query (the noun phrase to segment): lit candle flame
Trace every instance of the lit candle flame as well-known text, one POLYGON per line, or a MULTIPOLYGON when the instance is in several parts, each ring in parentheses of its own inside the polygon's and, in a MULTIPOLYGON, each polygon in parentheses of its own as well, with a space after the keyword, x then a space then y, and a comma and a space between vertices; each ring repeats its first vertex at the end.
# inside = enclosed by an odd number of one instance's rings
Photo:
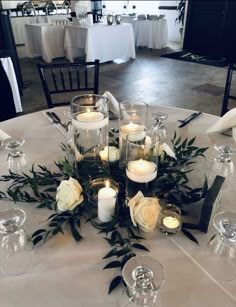
POLYGON ((87 111, 89 113, 92 111, 88 108, 87 111))
POLYGON ((109 180, 106 180, 105 185, 105 187, 109 188, 110 187, 110 183, 109 180))

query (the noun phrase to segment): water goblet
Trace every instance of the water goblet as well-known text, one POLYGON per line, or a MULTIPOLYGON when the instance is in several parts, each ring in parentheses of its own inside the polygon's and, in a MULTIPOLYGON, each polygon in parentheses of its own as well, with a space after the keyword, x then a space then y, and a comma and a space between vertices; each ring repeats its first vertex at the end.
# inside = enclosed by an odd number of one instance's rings
POLYGON ((213 224, 217 231, 217 234, 212 238, 208 244, 205 252, 204 261, 204 265, 206 269, 212 276, 218 280, 225 281, 232 281, 236 276, 236 213, 230 212, 221 212, 216 214, 213 220, 213 224))
POLYGON ((167 130, 163 122, 165 120, 169 117, 168 116, 166 113, 158 112, 152 114, 152 119, 154 119, 156 121, 151 128, 150 133, 152 135, 156 135, 160 137, 160 141, 164 141, 167 137, 167 130))
POLYGON ((0 224, 1 244, 1 255, 3 255, 1 263, 1 270, 3 274, 8 276, 19 275, 23 274, 30 270, 32 267, 35 259, 31 244, 27 240, 27 235, 25 231, 21 228, 25 222, 26 216, 25 212, 23 210, 16 208, 4 210, 0 212, 0 224))
POLYGON ((2 146, 7 149, 9 150, 8 159, 7 157, 8 166, 9 170, 15 173, 22 170, 26 165, 27 164, 26 159, 24 152, 20 150, 20 148, 25 142, 26 141, 22 138, 9 138, 2 142, 2 146))
POLYGON ((127 286, 127 293, 129 298, 124 306, 145 306, 147 307, 156 306, 157 300, 158 291, 163 284, 164 280, 164 270, 161 264, 155 259, 149 256, 142 256, 144 255, 131 258, 123 267, 122 274, 124 281, 127 286))

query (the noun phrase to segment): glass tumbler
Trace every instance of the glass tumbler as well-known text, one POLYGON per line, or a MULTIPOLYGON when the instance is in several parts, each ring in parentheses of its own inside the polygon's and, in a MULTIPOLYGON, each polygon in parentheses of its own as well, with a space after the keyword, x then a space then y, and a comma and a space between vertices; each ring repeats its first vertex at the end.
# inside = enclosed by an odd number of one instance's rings
POLYGON ((157 306, 158 291, 164 283, 164 270, 161 264, 155 259, 149 256, 145 256, 141 255, 132 258, 126 262, 122 271, 122 275, 125 283, 127 286, 127 293, 130 300, 121 306, 144 306, 146 307, 157 306))

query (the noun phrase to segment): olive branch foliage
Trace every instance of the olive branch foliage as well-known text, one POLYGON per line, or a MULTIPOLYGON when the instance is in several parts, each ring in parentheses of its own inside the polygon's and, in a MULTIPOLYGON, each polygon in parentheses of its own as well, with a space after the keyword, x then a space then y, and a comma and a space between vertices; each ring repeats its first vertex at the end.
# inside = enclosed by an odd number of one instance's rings
MULTIPOLYGON (((58 171, 51 171, 46 166, 38 165, 37 170, 34 164, 28 173, 16 174, 10 171, 8 175, 4 175, 0 177, 0 181, 5 182, 10 182, 6 192, 0 191, 0 200, 3 199, 11 200, 15 202, 25 202, 33 204, 37 208, 47 208, 53 212, 47 219, 48 226, 47 229, 38 229, 32 235, 32 241, 34 246, 40 243, 44 243, 50 238, 55 236, 60 233, 64 234, 65 227, 69 228, 74 239, 79 242, 82 239, 81 230, 82 223, 89 222, 102 234, 112 249, 102 258, 111 260, 103 269, 111 269, 118 268, 121 273, 114 277, 110 284, 108 292, 109 294, 123 282, 121 271, 127 261, 136 255, 135 250, 150 251, 140 242, 146 239, 140 233, 139 228, 133 226, 130 216, 129 208, 125 205, 125 175, 123 170, 119 169, 118 163, 110 163, 110 177, 119 183, 119 190, 115 212, 115 214, 111 221, 106 223, 95 223, 91 214, 90 209, 93 203, 88 188, 88 182, 79 180, 83 187, 84 193, 84 202, 71 211, 57 212, 57 206, 55 198, 57 188, 62 180, 66 180, 70 177, 76 178, 75 169, 67 159, 55 163, 58 171)), ((181 140, 183 139, 175 133, 171 141, 176 158, 170 157, 164 152, 159 162, 158 175, 155 185, 156 196, 166 203, 171 203, 179 206, 183 214, 186 214, 181 205, 196 202, 205 197, 208 189, 207 179, 202 187, 198 188, 193 188, 188 185, 188 173, 194 170, 194 164, 197 157, 203 157, 207 148, 200 148, 194 145, 196 138, 181 140)), ((193 229, 197 229, 197 225, 183 222, 182 231, 184 235, 194 242, 198 244, 197 240, 189 230, 193 229)), ((118 131, 113 128, 109 132, 110 141, 108 145, 118 147, 119 142, 118 135, 118 131)), ((61 149, 66 151, 66 146, 61 144, 61 149)))

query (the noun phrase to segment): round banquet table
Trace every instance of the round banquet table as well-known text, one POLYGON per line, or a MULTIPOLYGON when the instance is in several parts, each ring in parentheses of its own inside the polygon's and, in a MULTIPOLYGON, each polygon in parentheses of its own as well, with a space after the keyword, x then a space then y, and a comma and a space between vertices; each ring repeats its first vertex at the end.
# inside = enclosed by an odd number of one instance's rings
MULTIPOLYGON (((39 307, 43 306, 58 307, 120 306, 123 291, 116 289, 111 295, 107 294, 110 281, 120 273, 118 269, 102 270, 109 261, 102 259, 111 249, 101 234, 88 223, 82 226, 81 233, 84 239, 79 242, 75 242, 71 235, 65 231, 65 235, 60 234, 43 245, 36 247, 37 262, 32 270, 23 275, 15 277, 0 276, 0 294, 2 307, 39 307)), ((203 247, 215 231, 213 229, 207 234, 193 231, 199 242, 199 247, 180 233, 174 236, 166 236, 157 231, 145 235, 146 239, 143 243, 150 251, 150 255, 161 262, 165 271, 165 282, 159 292, 159 301, 158 306, 167 307, 187 307, 210 306, 219 307, 223 306, 236 307, 236 281, 226 282, 220 282, 214 279, 208 271, 202 265, 202 259, 203 247)), ((31 163, 45 165, 51 169, 55 168, 53 161, 57 161, 64 157, 59 145, 66 138, 59 129, 49 121, 44 112, 37 112, 0 123, 0 128, 13 137, 25 137, 24 151, 27 155, 30 169, 31 163)), ((149 123, 151 123, 151 112, 160 111, 168 113, 166 123, 169 139, 173 138, 174 130, 183 137, 192 137, 197 135, 196 145, 204 147, 211 146, 206 155, 207 159, 202 161, 197 165, 193 178, 202 183, 207 163, 213 159, 214 151, 205 132, 219 117, 204 113, 182 128, 178 128, 177 119, 184 119, 194 111, 181 109, 164 107, 149 107, 149 123)), ((44 227, 45 219, 53 213, 46 209, 36 209, 33 204, 17 203, 16 206, 25 210, 27 217, 24 230, 29 234, 40 228, 44 227)), ((7 174, 6 151, 0 148, 0 175, 7 174)), ((233 195, 229 195, 229 200, 226 204, 222 204, 221 210, 233 210, 233 195)), ((0 201, 1 209, 15 206, 12 202, 0 201)), ((63 119, 63 108, 55 108, 55 112, 63 119)), ((0 182, 0 191, 5 191, 6 185, 0 182)), ((117 121, 110 121, 110 126, 117 126, 117 121)), ((230 137, 218 135, 226 142, 230 137)), ((136 254, 143 254, 141 250, 136 254)))

